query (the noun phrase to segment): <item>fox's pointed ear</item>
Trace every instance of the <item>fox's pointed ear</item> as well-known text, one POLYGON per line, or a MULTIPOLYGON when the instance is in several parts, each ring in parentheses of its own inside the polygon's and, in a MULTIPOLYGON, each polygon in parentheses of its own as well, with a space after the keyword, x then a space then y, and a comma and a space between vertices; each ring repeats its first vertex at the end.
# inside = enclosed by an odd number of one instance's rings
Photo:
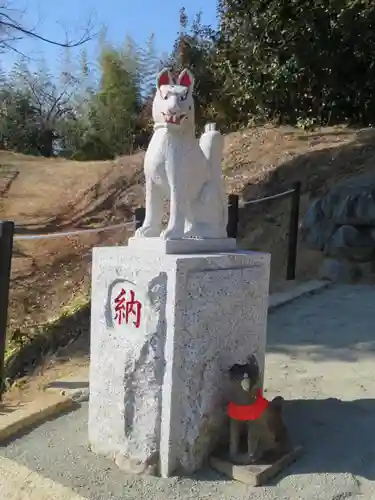
POLYGON ((259 364, 257 359, 255 355, 252 355, 248 357, 248 364, 250 368, 251 377, 254 378, 259 378, 260 372, 259 364))
POLYGON ((259 364, 257 359, 255 355, 253 354, 248 357, 248 363, 259 367, 259 364))
POLYGON ((156 85, 158 89, 163 85, 173 85, 174 81, 171 73, 169 69, 165 68, 161 70, 161 71, 157 76, 156 81, 156 85))
POLYGON ((194 77, 190 70, 186 68, 181 71, 181 72, 177 80, 177 83, 182 86, 189 88, 192 92, 194 85, 194 77))

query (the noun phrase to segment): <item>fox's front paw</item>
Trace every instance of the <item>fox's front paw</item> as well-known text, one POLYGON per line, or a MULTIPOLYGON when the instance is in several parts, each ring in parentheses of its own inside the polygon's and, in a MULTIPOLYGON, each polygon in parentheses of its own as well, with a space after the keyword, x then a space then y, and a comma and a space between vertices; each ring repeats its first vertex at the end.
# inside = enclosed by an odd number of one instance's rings
POLYGON ((168 228, 162 232, 160 236, 162 238, 165 240, 177 239, 181 239, 183 237, 184 233, 184 228, 180 229, 176 228, 168 228))

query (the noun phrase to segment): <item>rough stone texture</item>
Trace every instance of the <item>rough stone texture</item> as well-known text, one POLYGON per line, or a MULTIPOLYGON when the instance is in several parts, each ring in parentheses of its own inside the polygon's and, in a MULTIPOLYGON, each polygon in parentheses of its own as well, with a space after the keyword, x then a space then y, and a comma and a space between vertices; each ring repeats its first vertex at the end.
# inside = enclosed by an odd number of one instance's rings
POLYGON ((321 200, 315 200, 310 206, 304 217, 301 229, 301 235, 308 247, 314 250, 322 251, 329 240, 336 230, 338 226, 329 219, 326 219, 321 208, 321 200))
POLYGON ((331 281, 341 283, 350 283, 354 281, 356 277, 355 265, 349 261, 345 260, 340 260, 329 258, 325 258, 319 270, 319 277, 322 279, 326 279, 331 281))
POLYGON ((319 278, 338 283, 346 283, 363 282, 374 277, 374 262, 355 262, 344 259, 325 258, 319 271, 319 278))
POLYGON ((301 227, 302 238, 309 247, 315 250, 323 251, 325 256, 340 259, 346 259, 358 262, 369 262, 374 259, 375 251, 375 240, 374 236, 375 224, 375 175, 364 175, 346 181, 333 187, 320 199, 313 201, 303 220, 301 227))
POLYGON ((170 402, 163 399, 163 410, 161 441, 161 466, 165 476, 177 468, 190 472, 199 467, 207 455, 219 434, 224 418, 223 410, 228 396, 226 389, 226 370, 235 363, 243 363, 251 353, 255 353, 260 359, 263 366, 265 344, 268 283, 268 265, 246 267, 246 260, 239 255, 242 266, 238 270, 228 262, 227 269, 207 268, 207 262, 193 263, 194 268, 188 260, 178 267, 185 286, 178 289, 176 300, 176 326, 181 324, 176 337, 167 338, 166 353, 174 357, 173 363, 168 363, 165 380, 167 392, 172 398, 174 394, 181 396, 170 402), (181 443, 181 447, 175 445, 181 443))
POLYGON ((355 227, 347 225, 343 225, 337 229, 331 238, 325 244, 323 253, 327 256, 339 258, 346 258, 361 262, 367 262, 373 259, 375 247, 375 243, 367 232, 361 231, 355 227))
POLYGON ((352 225, 356 226, 371 225, 375 225, 375 176, 372 174, 364 174, 366 175, 357 176, 336 185, 328 191, 321 201, 321 208, 325 217, 332 220, 339 225, 352 225))
POLYGON ((199 468, 219 438, 225 416, 227 370, 234 363, 243 363, 251 353, 256 354, 263 369, 266 337, 270 255, 251 252, 192 255, 171 255, 134 252, 128 247, 94 248, 92 297, 89 438, 94 450, 108 455, 122 455, 125 459, 146 467, 154 462, 156 453, 160 451, 160 471, 163 476, 168 476, 177 470, 188 474, 199 468), (138 330, 124 326, 114 328, 112 318, 108 312, 108 289, 117 280, 131 281, 138 300, 143 300, 145 319, 138 330))
POLYGON ((93 450, 104 454, 128 456, 146 466, 152 462, 159 447, 160 433, 161 386, 164 373, 165 318, 167 277, 165 272, 157 270, 157 259, 155 269, 151 261, 143 262, 143 266, 135 266, 134 257, 128 259, 129 255, 124 248, 115 247, 103 249, 94 249, 93 257, 91 328, 90 386, 89 438, 93 450), (139 330, 133 324, 116 326, 111 309, 111 303, 121 287, 134 289, 136 299, 142 302, 142 321, 139 330))

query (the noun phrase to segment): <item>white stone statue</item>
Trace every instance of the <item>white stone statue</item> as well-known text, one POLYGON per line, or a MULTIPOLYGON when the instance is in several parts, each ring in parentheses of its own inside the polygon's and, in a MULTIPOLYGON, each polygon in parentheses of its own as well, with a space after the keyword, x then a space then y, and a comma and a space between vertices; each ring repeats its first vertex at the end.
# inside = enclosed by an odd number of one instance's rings
POLYGON ((198 142, 195 136, 194 103, 193 95, 194 77, 188 69, 183 70, 175 83, 169 69, 163 69, 157 77, 157 87, 153 105, 154 132, 145 156, 144 167, 146 187, 145 218, 143 226, 136 231, 135 238, 144 237, 160 237, 166 240, 186 238, 209 239, 218 239, 227 238, 226 228, 227 224, 227 207, 221 174, 221 165, 223 146, 223 137, 215 128, 214 124, 209 124, 198 142), (170 199, 170 215, 167 229, 162 232, 162 222, 165 196, 170 199))

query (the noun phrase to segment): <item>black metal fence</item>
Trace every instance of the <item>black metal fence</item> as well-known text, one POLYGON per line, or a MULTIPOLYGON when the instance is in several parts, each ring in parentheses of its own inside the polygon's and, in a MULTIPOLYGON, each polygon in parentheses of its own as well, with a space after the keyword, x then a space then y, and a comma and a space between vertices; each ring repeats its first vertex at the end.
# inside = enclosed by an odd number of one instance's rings
MULTIPOLYGON (((238 195, 232 194, 228 195, 228 214, 227 235, 231 238, 237 238, 238 233, 239 213, 240 207, 253 205, 280 198, 291 198, 291 202, 289 222, 288 241, 288 252, 286 268, 286 280, 295 280, 296 270, 297 253, 298 239, 299 213, 301 182, 295 182, 292 188, 280 193, 270 196, 248 201, 243 201, 240 205, 240 199, 238 195)), ((145 209, 141 207, 135 210, 135 227, 136 229, 142 226, 145 216, 145 209)))
POLYGON ((4 364, 6 341, 6 334, 8 310, 11 265, 13 246, 14 223, 10 221, 0 222, 0 401, 4 387, 4 364))
MULTIPOLYGON (((0 221, 0 401, 3 392, 5 383, 4 374, 4 365, 6 341, 6 333, 8 309, 13 242, 20 240, 45 239, 79 235, 84 233, 109 231, 131 226, 134 230, 142 226, 145 216, 145 207, 135 209, 133 221, 101 228, 94 228, 42 234, 18 234, 13 221, 0 221)), ((286 267, 286 280, 295 280, 297 253, 299 218, 300 190, 301 186, 300 182, 296 182, 289 190, 270 196, 258 199, 240 202, 240 196, 233 194, 228 195, 228 216, 227 235, 231 238, 237 238, 238 233, 239 213, 240 208, 280 198, 291 198, 288 240, 288 253, 286 267)))
MULTIPOLYGON (((286 268, 286 280, 294 280, 296 273, 297 250, 298 242, 299 214, 301 187, 301 183, 299 181, 294 183, 291 188, 283 192, 274 195, 253 200, 245 201, 240 205, 244 207, 257 204, 276 199, 286 198, 290 197, 291 201, 289 222, 288 241, 288 252, 286 268)), ((239 214, 240 203, 239 196, 231 194, 228 198, 228 221, 227 232, 229 237, 236 238, 238 230, 239 214)))

